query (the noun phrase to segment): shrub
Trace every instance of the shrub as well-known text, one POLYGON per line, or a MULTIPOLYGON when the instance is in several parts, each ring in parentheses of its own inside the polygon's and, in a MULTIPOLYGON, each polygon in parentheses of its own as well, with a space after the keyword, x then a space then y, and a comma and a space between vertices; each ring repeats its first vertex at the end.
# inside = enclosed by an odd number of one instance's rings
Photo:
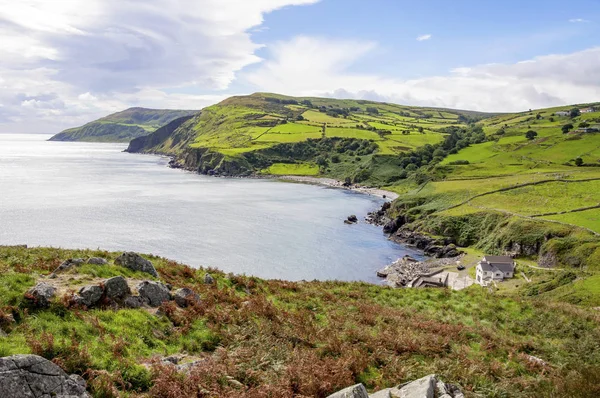
POLYGON ((450 165, 468 165, 471 163, 467 160, 457 160, 447 163, 450 165))

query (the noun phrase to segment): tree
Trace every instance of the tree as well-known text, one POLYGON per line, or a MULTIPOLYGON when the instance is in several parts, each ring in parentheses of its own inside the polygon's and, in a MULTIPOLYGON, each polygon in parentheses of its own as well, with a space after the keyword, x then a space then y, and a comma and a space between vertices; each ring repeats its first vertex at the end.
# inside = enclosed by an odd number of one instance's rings
POLYGON ((296 118, 297 121, 302 121, 306 119, 302 116, 302 115, 298 115, 296 118))
POLYGON ((538 135, 538 133, 532 130, 528 130, 525 135, 528 140, 534 140, 538 135))
POLYGON ((539 113, 536 114, 536 119, 538 120, 542 118, 541 114, 539 113))
POLYGON ((569 124, 571 123, 567 124, 566 124, 561 127, 563 134, 566 134, 574 128, 573 124, 569 124))
POLYGON ((586 122, 581 122, 579 125, 580 128, 586 128, 590 126, 590 124, 586 122))
POLYGON ((374 114, 379 114, 379 112, 377 108, 375 107, 367 107, 366 109, 367 113, 374 114))
POLYGON ((555 118, 554 120, 554 117, 550 117, 549 120, 550 122, 554 122, 555 118))
POLYGON ((424 128, 421 126, 419 126, 418 129, 419 133, 423 134, 424 132, 424 128))
POLYGON ((575 165, 578 167, 582 166, 584 163, 583 159, 580 157, 579 157, 575 159, 575 165))
POLYGON ((571 118, 574 118, 580 116, 580 110, 578 108, 574 108, 570 110, 569 114, 571 118))

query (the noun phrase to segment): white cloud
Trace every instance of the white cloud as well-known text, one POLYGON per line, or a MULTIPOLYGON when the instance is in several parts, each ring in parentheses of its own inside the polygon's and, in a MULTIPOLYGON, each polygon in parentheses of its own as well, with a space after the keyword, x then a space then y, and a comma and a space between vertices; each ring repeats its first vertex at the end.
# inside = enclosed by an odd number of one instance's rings
POLYGON ((482 65, 452 70, 446 75, 407 80, 382 77, 366 73, 362 74, 351 72, 350 65, 367 55, 376 45, 370 42, 329 40, 320 38, 298 37, 284 43, 279 43, 271 48, 271 57, 256 70, 242 75, 260 90, 287 93, 294 95, 329 95, 339 97, 369 99, 407 104, 446 107, 487 111, 520 111, 524 109, 545 107, 573 103, 597 101, 600 97, 600 47, 570 54, 549 55, 513 64, 482 65))
POLYGON ((572 23, 583 23, 588 22, 590 21, 580 18, 573 18, 575 19, 570 19, 569 22, 572 23))
MULTIPOLYGON (((0 118, 0 131, 31 129, 35 126, 44 126, 54 130, 73 124, 75 118, 88 119, 112 110, 117 106, 124 108, 150 92, 154 95, 148 102, 160 99, 157 104, 180 104, 187 108, 200 108, 216 97, 158 93, 167 89, 173 93, 177 87, 196 87, 198 91, 210 92, 227 89, 239 70, 261 60, 255 53, 262 45, 252 41, 249 31, 262 25, 264 14, 286 6, 311 4, 320 0, 199 0, 191 1, 149 0, 142 2, 135 0, 87 0, 83 6, 80 0, 47 1, 43 0, 14 1, 0 0, 0 102, 4 105, 0 118), (57 103, 38 99, 54 96, 65 106, 60 111, 57 103), (27 127, 19 125, 27 120, 27 127)), ((138 105, 151 106, 144 101, 138 105)))
POLYGON ((432 35, 430 34, 423 34, 425 35, 421 35, 416 38, 417 41, 424 41, 428 40, 432 38, 432 35))

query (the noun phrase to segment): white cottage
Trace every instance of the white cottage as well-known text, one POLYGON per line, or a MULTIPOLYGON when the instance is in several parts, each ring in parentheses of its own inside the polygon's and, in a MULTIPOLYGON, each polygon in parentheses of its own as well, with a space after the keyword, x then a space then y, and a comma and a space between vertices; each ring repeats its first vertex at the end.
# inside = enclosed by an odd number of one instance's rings
POLYGON ((501 281, 507 278, 511 278, 514 276, 515 266, 515 260, 508 256, 485 256, 478 264, 476 268, 476 282, 482 286, 486 286, 493 281, 501 281))

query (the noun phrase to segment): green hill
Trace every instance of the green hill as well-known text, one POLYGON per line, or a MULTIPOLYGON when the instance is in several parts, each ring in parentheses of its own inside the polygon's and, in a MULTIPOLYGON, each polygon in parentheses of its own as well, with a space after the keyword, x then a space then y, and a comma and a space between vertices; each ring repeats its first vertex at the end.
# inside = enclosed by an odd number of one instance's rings
POLYGON ((468 122, 491 116, 483 113, 432 108, 412 107, 358 100, 340 100, 321 98, 296 98, 273 94, 258 93, 248 96, 232 97, 216 105, 204 108, 201 115, 184 124, 168 136, 152 140, 140 148, 137 144, 129 150, 176 155, 185 167, 207 174, 240 175, 255 173, 284 174, 312 174, 375 184, 389 184, 401 178, 397 172, 398 155, 443 142, 448 128, 468 128, 468 122))
POLYGON ((83 141, 106 142, 129 142, 131 139, 146 135, 177 118, 194 114, 198 111, 186 110, 161 110, 141 108, 129 108, 127 110, 115 113, 91 122, 79 127, 67 129, 49 139, 52 141, 83 141))

